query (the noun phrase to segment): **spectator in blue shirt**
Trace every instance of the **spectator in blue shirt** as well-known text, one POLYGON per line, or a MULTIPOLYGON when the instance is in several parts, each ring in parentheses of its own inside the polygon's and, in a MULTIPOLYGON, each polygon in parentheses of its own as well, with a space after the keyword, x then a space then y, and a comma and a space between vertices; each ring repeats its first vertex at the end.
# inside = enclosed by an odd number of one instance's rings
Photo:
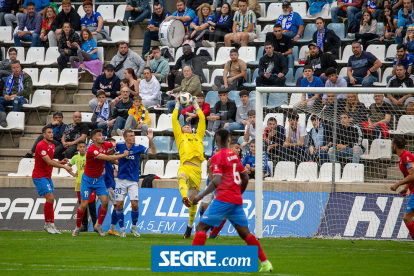
POLYGON ((412 0, 403 0, 403 6, 398 13, 398 21, 397 25, 398 29, 396 30, 395 37, 395 43, 397 44, 401 44, 407 32, 407 28, 412 25, 414 24, 413 15, 413 7, 412 0))
POLYGON ((42 23, 42 16, 35 11, 35 6, 33 2, 27 2, 27 13, 23 15, 22 19, 19 23, 18 31, 14 35, 15 47, 21 47, 21 41, 31 42, 31 47, 42 47, 42 43, 40 39, 40 35, 42 23), (27 29, 27 31, 24 31, 25 26, 27 29))
POLYGON ((407 27, 407 32, 405 38, 404 38, 402 43, 406 46, 407 50, 407 52, 413 55, 414 53, 414 25, 407 27))
POLYGON ((283 11, 282 15, 279 16, 276 22, 276 24, 278 24, 282 25, 283 30, 283 34, 289 36, 295 42, 297 41, 302 34, 304 30, 304 23, 300 15, 296 12, 294 12, 289 1, 284 1, 282 5, 283 11))
POLYGON ((157 41, 159 40, 158 33, 160 24, 169 16, 171 15, 163 5, 159 2, 154 2, 153 8, 154 12, 152 13, 149 25, 146 30, 144 36, 144 41, 142 51, 142 55, 143 57, 149 52, 151 44, 151 40, 157 41))
POLYGON ((312 115, 311 120, 313 127, 308 133, 310 144, 309 148, 305 148, 305 161, 311 161, 316 162, 316 158, 318 155, 320 164, 321 165, 328 161, 328 148, 333 145, 331 139, 332 135, 332 131, 329 124, 322 124, 320 118, 316 115, 312 115))
POLYGON ((177 12, 176 10, 172 15, 167 17, 164 21, 166 22, 172 19, 174 19, 182 21, 185 27, 186 33, 190 33, 190 25, 196 16, 195 11, 190 8, 186 7, 184 1, 182 0, 178 0, 176 3, 177 12))
POLYGON ((190 27, 193 31, 185 36, 184 40, 189 40, 190 44, 192 44, 202 40, 203 38, 207 38, 210 34, 209 26, 210 27, 211 26, 209 22, 211 22, 215 19, 214 14, 210 5, 206 3, 203 3, 198 10, 198 16, 196 16, 190 25, 190 27))
POLYGON ((224 36, 227 34, 232 32, 233 20, 233 13, 229 3, 223 3, 219 13, 217 17, 212 21, 207 21, 210 25, 209 29, 210 33, 209 40, 204 39, 202 43, 204 47, 216 47, 216 43, 220 41, 224 41, 224 36))
POLYGON ((112 40, 107 32, 105 31, 104 26, 104 20, 100 13, 98 12, 94 12, 93 9, 93 5, 91 1, 85 1, 83 4, 83 8, 85 12, 84 16, 81 20, 81 30, 87 29, 92 33, 94 41, 97 43, 100 40, 106 39, 106 40, 110 41, 112 40))
POLYGON ((395 58, 394 56, 392 73, 389 77, 388 75, 386 80, 388 84, 388 82, 392 77, 396 75, 396 65, 401 64, 403 64, 407 73, 411 74, 412 67, 413 63, 413 58, 414 58, 412 54, 408 54, 406 53, 407 47, 403 44, 398 44, 397 47, 397 53, 395 58))
MULTIPOLYGON (((298 110, 298 111, 302 111, 311 112, 321 105, 322 99, 323 94, 307 94, 308 98, 306 100, 306 93, 302 93, 302 97, 299 103, 295 104, 294 108, 298 110)), ((314 76, 314 71, 312 65, 306 65, 303 72, 304 77, 301 81, 301 87, 325 87, 322 81, 319 77, 314 76)))
POLYGON ((93 40, 91 31, 88 29, 82 29, 80 37, 80 41, 81 45, 80 46, 77 42, 75 46, 78 48, 77 53, 75 56, 71 56, 69 59, 71 63, 71 68, 76 68, 75 61, 80 63, 80 65, 78 71, 80 73, 84 73, 85 71, 83 61, 88 61, 95 60, 97 59, 97 55, 98 49, 95 40, 93 40))
POLYGON ((148 0, 127 0, 126 3, 127 5, 125 9, 125 12, 123 21, 119 20, 118 19, 117 25, 120 26, 127 26, 132 27, 142 22, 149 17, 151 13, 151 9, 148 0), (128 21, 130 19, 134 20, 133 21, 130 25, 128 21))
MULTIPOLYGON (((247 173, 248 173, 250 179, 255 179, 255 160, 256 156, 255 147, 255 139, 254 139, 249 142, 250 146, 250 151, 247 152, 243 159, 242 163, 245 168, 247 173)), ((266 177, 270 175, 270 169, 268 165, 268 157, 267 152, 263 151, 262 159, 263 163, 263 171, 262 178, 266 177)))

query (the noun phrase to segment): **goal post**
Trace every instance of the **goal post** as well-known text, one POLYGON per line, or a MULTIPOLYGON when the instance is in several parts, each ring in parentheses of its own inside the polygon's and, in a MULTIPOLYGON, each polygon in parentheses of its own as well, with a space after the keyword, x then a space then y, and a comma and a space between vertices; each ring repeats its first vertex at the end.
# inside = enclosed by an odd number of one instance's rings
MULTIPOLYGON (((326 162, 332 164, 330 168, 331 178, 331 182, 313 180, 311 187, 305 192, 324 192, 326 196, 324 194, 324 200, 316 199, 312 199, 318 207, 317 212, 321 214, 321 220, 327 219, 325 212, 326 212, 327 198, 338 192, 348 192, 352 193, 358 190, 356 185, 373 190, 365 193, 376 193, 377 187, 366 185, 364 181, 355 182, 357 185, 351 184, 345 186, 341 180, 341 188, 337 191, 336 184, 338 183, 337 168, 338 164, 337 151, 337 126, 341 124, 339 118, 339 111, 337 95, 342 94, 362 94, 375 94, 409 94, 413 93, 413 89, 407 88, 394 88, 396 89, 382 87, 368 88, 363 87, 341 88, 336 87, 332 88, 294 87, 256 87, 256 121, 255 126, 256 138, 255 169, 256 173, 255 184, 255 234, 257 238, 261 238, 265 236, 280 236, 291 235, 286 233, 291 233, 291 230, 287 229, 281 232, 277 232, 270 235, 266 227, 269 222, 264 223, 264 216, 273 217, 269 215, 269 209, 271 214, 279 214, 285 216, 290 210, 293 214, 298 207, 300 202, 296 204, 296 207, 292 205, 289 207, 293 200, 285 202, 285 207, 282 202, 277 202, 279 198, 268 198, 266 194, 268 189, 264 190, 264 180, 267 184, 265 188, 272 187, 274 192, 295 192, 293 188, 288 187, 289 185, 284 183, 291 183, 289 180, 284 182, 276 179, 275 175, 263 180, 259 173, 265 170, 262 157, 265 151, 264 146, 263 132, 265 127, 264 116, 271 112, 263 106, 263 97, 270 97, 271 94, 288 94, 290 98, 293 93, 298 94, 302 93, 313 94, 334 94, 335 98, 333 111, 332 132, 331 140, 332 144, 329 153, 333 155, 333 159, 326 162), (273 205, 264 206, 264 202, 268 203, 270 200, 273 205), (283 190, 278 190, 278 187, 283 187, 283 190), (263 231, 267 231, 264 236, 263 231), (276 209, 271 209, 275 206, 276 209), (282 235, 278 234, 285 233, 282 235)), ((305 113, 306 123, 312 115, 317 115, 319 119, 322 113, 314 113, 306 111, 305 113)), ((274 169, 279 161, 275 161, 272 165, 271 171, 275 173, 274 169)), ((391 195, 388 185, 380 185, 385 193, 385 186, 391 195)), ((292 111, 291 107, 277 112, 283 112, 292 111)), ((317 169, 318 175, 322 165, 318 162, 317 169)), ((373 169, 369 172, 364 171, 364 174, 375 174, 373 169)), ((284 120, 281 122, 278 121, 278 125, 286 125, 284 120)), ((371 160, 369 156, 367 159, 361 160, 360 163, 371 160)), ((273 228, 283 227, 275 224, 273 228)), ((283 100, 284 104, 288 105, 290 103, 283 100)), ((397 127, 397 121, 396 119, 394 131, 397 127)), ((373 178, 370 183, 377 181, 373 178)), ((387 184, 390 181, 381 181, 387 184)), ((303 182, 311 182, 309 179, 303 182)), ((301 186, 297 185, 297 187, 306 187, 303 185, 301 186)), ((402 230, 402 237, 405 232, 402 230)), ((364 134, 364 129, 360 132, 364 134)), ((340 167, 341 171, 345 167, 340 167)), ((301 208, 299 212, 304 212, 301 208)), ((346 226, 348 228, 349 221, 346 226)), ((296 168, 299 166, 296 163, 296 168)), ((329 225, 329 222, 324 221, 329 225)), ((387 150, 391 151, 388 147, 387 150)), ((318 229, 321 227, 319 224, 318 229)))

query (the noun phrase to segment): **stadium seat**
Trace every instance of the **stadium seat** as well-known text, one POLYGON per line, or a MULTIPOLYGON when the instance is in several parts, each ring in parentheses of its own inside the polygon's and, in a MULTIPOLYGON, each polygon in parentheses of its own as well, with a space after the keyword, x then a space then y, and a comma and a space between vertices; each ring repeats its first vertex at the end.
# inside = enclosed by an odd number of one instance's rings
POLYGON ((13 112, 13 111, 8 113, 6 118, 7 126, 8 127, 4 127, 0 126, 0 132, 8 131, 10 136, 11 142, 13 146, 13 147, 17 147, 18 145, 19 144, 15 145, 13 139, 11 132, 13 130, 21 130, 23 136, 25 125, 25 113, 23 112, 13 112))
POLYGON ((299 48, 298 46, 294 46, 292 49, 293 54, 292 52, 292 54, 294 58, 294 61, 298 61, 299 52, 299 48))
POLYGON ((372 44, 367 47, 366 51, 371 53, 381 61, 381 62, 385 60, 386 46, 387 45, 373 44, 372 44))
MULTIPOLYGON (((385 58, 389 58, 394 59, 397 53, 397 45, 399 44, 392 44, 390 45, 389 45, 386 53, 385 58)), ((393 61, 387 61, 383 60, 385 61, 381 61, 382 63, 389 64, 393 64, 393 61)))
POLYGON ((114 45, 119 42, 122 41, 129 43, 129 27, 127 26, 122 26, 124 27, 118 26, 114 26, 111 31, 110 38, 111 36, 112 41, 102 40, 98 42, 107 45, 114 45))
MULTIPOLYGON (((53 167, 52 172, 52 177, 58 177, 59 175, 59 168, 53 167)), ((54 159, 54 161, 58 162, 60 160, 54 159)))
POLYGON ((330 12, 331 6, 331 4, 327 3, 322 9, 321 11, 312 15, 309 15, 309 10, 308 8, 307 15, 307 16, 302 19, 306 20, 314 20, 318 17, 322 17, 325 20, 330 20, 331 18, 330 12), (328 5, 329 7, 325 6, 328 5))
POLYGON ((223 47, 219 48, 216 56, 216 60, 214 61, 209 61, 208 60, 207 65, 212 66, 221 66, 225 64, 226 62, 230 60, 230 50, 236 48, 234 47, 223 47))
POLYGON ((251 81, 250 83, 248 82, 243 83, 243 86, 246 87, 256 87, 256 79, 258 75, 258 70, 259 70, 257 67, 253 73, 253 77, 252 75, 251 81))
POLYGON ((375 103, 374 99, 373 98, 374 94, 358 94, 358 98, 360 102, 364 104, 367 107, 365 108, 369 108, 371 104, 375 103))
POLYGON ((315 181, 317 180, 317 176, 318 166, 316 162, 303 162, 301 163, 300 163, 297 170, 296 177, 294 180, 295 181, 315 181))
POLYGON ((52 65, 57 64, 57 59, 60 55, 59 50, 58 52, 58 47, 49 47, 46 52, 45 58, 43 62, 41 61, 36 62, 36 65, 43 66, 48 66, 52 65))
POLYGON ((216 76, 223 76, 224 70, 225 69, 215 69, 212 74, 210 80, 210 82, 208 83, 203 83, 202 86, 204 88, 211 88, 214 83, 214 80, 216 76))
POLYGON ((307 58, 306 57, 306 56, 309 51, 308 45, 305 45, 301 47, 299 53, 298 57, 298 61, 296 61, 294 62, 295 66, 300 66, 298 67, 304 66, 304 64, 300 64, 299 61, 307 58))
POLYGON ((293 181, 295 178, 295 164, 294 162, 280 161, 281 162, 277 162, 277 163, 274 170, 274 174, 272 178, 266 178, 266 180, 286 181, 293 181))
POLYGON ((299 77, 303 76, 303 67, 299 67, 299 69, 298 67, 295 73, 295 77, 293 81, 294 82, 287 82, 286 80, 286 86, 295 87, 296 85, 296 83, 299 77))
POLYGON ((207 68, 203 68, 203 73, 206 79, 206 82, 209 83, 210 83, 209 69, 207 68))
POLYGON ((97 56, 98 60, 102 61, 103 64, 105 60, 104 59, 104 48, 102 47, 97 47, 98 49, 97 56))
POLYGON ((171 66, 174 66, 179 58, 183 55, 183 49, 184 48, 180 47, 176 49, 174 58, 174 62, 169 62, 170 67, 171 66))
POLYGON ((397 125, 397 129, 395 130, 389 130, 389 133, 392 134, 414 134, 414 116, 410 115, 404 115, 400 117, 400 118, 397 125))
POLYGON ((219 99, 218 95, 218 91, 209 91, 206 95, 205 102, 209 104, 211 109, 212 109, 217 102, 221 100, 219 99))
POLYGON ((51 91, 49 90, 36 90, 33 95, 32 100, 30 104, 23 104, 22 107, 31 109, 30 110, 28 115, 28 119, 29 118, 32 111, 34 108, 36 110, 40 124, 46 124, 46 121, 42 123, 39 112, 39 108, 44 107, 44 108, 48 108, 48 114, 50 113, 51 107, 51 91))
POLYGON ((337 182, 359 182, 363 183, 364 181, 364 164, 354 163, 347 163, 345 166, 343 171, 341 180, 337 182))
POLYGON ((242 104, 239 94, 241 92, 234 90, 233 90, 229 92, 228 97, 230 99, 234 101, 235 101, 237 107, 241 106, 242 104))
MULTIPOLYGON (((180 160, 169 160, 166 166, 165 170, 165 174, 161 177, 159 178, 167 179, 176 178, 177 176, 177 172, 180 166, 180 160)), ((156 138, 155 136, 154 139, 156 138)))
POLYGON ((212 58, 212 61, 215 61, 215 47, 199 47, 196 52, 197 56, 199 54, 201 50, 205 50, 209 53, 212 58))
MULTIPOLYGON (((252 102, 254 105, 256 102, 256 91, 254 90, 249 93, 249 102, 252 102)), ((267 93, 263 93, 263 108, 265 108, 267 103, 267 93)))
POLYGON ((292 93, 290 96, 290 98, 289 105, 282 105, 281 108, 286 109, 291 109, 293 108, 295 104, 299 103, 301 101, 302 93, 292 93))
POLYGON ((260 58, 263 57, 264 46, 260 46, 258 50, 257 56, 255 61, 251 61, 247 62, 248 65, 253 66, 258 66, 259 64, 260 58))
POLYGON ((283 11, 282 7, 282 3, 271 3, 268 7, 266 15, 266 17, 263 16, 257 19, 258 22, 267 22, 276 21, 283 11))
POLYGON ((352 51, 352 45, 347 45, 344 49, 343 51, 342 58, 341 60, 337 60, 335 61, 339 64, 347 64, 350 56, 354 55, 352 51))
POLYGON ((261 8, 261 14, 260 12, 261 17, 266 17, 266 4, 264 3, 259 3, 259 4, 261 8))
MULTIPOLYGON (((328 162, 326 162, 321 166, 319 176, 318 182, 331 182, 332 180, 332 163, 328 162)), ((341 179, 341 164, 339 163, 335 163, 335 181, 340 181, 341 179)))
POLYGON ((143 146, 149 148, 149 140, 147 136, 135 136, 135 144, 138 144, 143 146))
POLYGON ((99 5, 96 11, 100 13, 101 14, 104 21, 106 21, 114 19, 114 5, 99 5))
POLYGON ((267 125, 267 122, 270 117, 272 117, 276 118, 277 123, 278 125, 282 125, 283 127, 284 115, 283 113, 267 113, 264 119, 264 125, 268 126, 267 125))
POLYGON ((106 21, 112 23, 116 23, 118 19, 122 21, 124 17, 125 11, 125 9, 127 5, 118 5, 116 9, 115 15, 113 19, 106 19, 106 21))
POLYGON ((123 136, 113 136, 110 138, 113 138, 116 142, 117 143, 124 142, 124 140, 123 136))
MULTIPOLYGON (((80 18, 83 18, 85 15, 86 14, 83 8, 83 5, 80 5, 77 10, 78 15, 79 13, 80 18)), ((95 10, 94 8, 93 10, 95 10)))
MULTIPOLYGON (((291 2, 292 9, 299 14, 302 18, 306 18, 307 14, 307 3, 305 2, 291 2)), ((279 13, 278 16, 280 15, 279 13)))
MULTIPOLYGON (((17 60, 25 60, 25 51, 24 47, 14 47, 17 51, 17 60)), ((9 59, 9 55, 7 50, 7 59, 9 59)))
POLYGON ((34 158, 22 158, 19 163, 17 172, 15 173, 9 173, 8 176, 16 177, 20 177, 31 176, 34 168, 35 162, 34 158))
POLYGON ((53 103, 53 101, 60 88, 63 88, 66 99, 68 103, 72 103, 69 99, 67 93, 66 88, 71 87, 69 88, 74 88, 76 89, 75 94, 77 93, 78 89, 78 80, 79 82, 78 75, 78 71, 75 67, 75 69, 70 68, 66 68, 61 71, 59 82, 51 82, 50 85, 52 87, 56 87, 56 92, 52 100, 53 103))
POLYGON ((21 64, 24 65, 31 64, 35 64, 38 62, 42 62, 44 61, 45 49, 44 47, 30 47, 26 55, 26 59, 24 61, 20 61, 21 64))
POLYGON ((311 119, 311 116, 309 116, 309 117, 306 124, 306 131, 309 132, 313 127, 311 119))
POLYGON ((329 23, 327 26, 327 28, 331 30, 342 40, 344 37, 345 39, 345 24, 343 23, 329 23))
POLYGON ((38 84, 38 79, 39 75, 38 68, 24 68, 23 71, 24 72, 30 75, 30 76, 32 80, 33 86, 37 86, 35 85, 38 84))
POLYGON ((347 76, 347 67, 342 67, 338 75, 343 77, 347 76))
POLYGON ((239 57, 239 59, 243 60, 245 63, 252 62, 256 61, 256 47, 244 46, 243 46, 238 49, 239 57))
POLYGON ((208 172, 207 165, 207 161, 205 161, 207 160, 203 161, 202 165, 201 163, 202 177, 200 177, 204 180, 208 178, 208 172))
POLYGON ((161 114, 159 118, 157 123, 157 127, 152 131, 156 132, 162 132, 167 131, 172 128, 172 114, 161 114))
POLYGON ((164 160, 148 160, 145 164, 144 169, 142 175, 154 174, 161 178, 162 177, 164 176, 164 160))
POLYGON ((359 157, 363 160, 372 160, 385 159, 390 160, 392 155, 392 152, 391 147, 392 141, 388 139, 374 139, 372 143, 368 155, 364 155, 364 154, 359 157))
MULTIPOLYGON (((258 35, 258 38, 254 39, 253 41, 257 43, 263 43, 265 42, 266 34, 269 32, 273 32, 273 25, 269 24, 271 25, 266 25, 260 32, 258 35)), ((264 46, 260 46, 263 47, 264 49, 264 46)))
POLYGON ((157 153, 162 154, 168 154, 170 150, 170 148, 171 138, 168 136, 157 136, 153 138, 154 143, 157 150, 157 153))
POLYGON ((45 87, 50 85, 50 83, 57 83, 58 81, 58 69, 56 68, 43 68, 43 69, 40 74, 39 81, 35 84, 33 84, 33 86, 38 87, 45 87))
POLYGON ((203 140, 204 151, 204 155, 209 156, 211 156, 213 150, 213 146, 214 140, 213 142, 213 137, 204 137, 203 140))
POLYGON ((269 93, 268 97, 268 101, 266 107, 268 109, 272 109, 281 107, 284 104, 288 103, 288 94, 286 93, 269 93))
POLYGON ((297 42, 298 43, 307 43, 313 40, 313 35, 317 29, 316 26, 316 24, 310 23, 311 24, 307 24, 304 30, 303 34, 303 38, 298 39, 297 42))
POLYGON ((389 67, 385 69, 383 74, 382 77, 381 82, 375 82, 374 81, 373 86, 382 87, 386 87, 387 85, 387 77, 392 75, 392 72, 393 68, 391 67, 389 67))
POLYGON ((93 115, 93 113, 83 112, 81 112, 82 122, 91 122, 91 119, 93 115))
POLYGON ((14 44, 13 38, 12 27, 10 26, 1 26, 0 29, 0 41, 13 41, 14 44))
POLYGON ((285 77, 286 78, 285 85, 291 87, 295 86, 294 81, 293 68, 289 68, 288 71, 288 72, 285 77))
MULTIPOLYGON (((68 173, 65 169, 60 169, 59 172, 59 174, 55 176, 58 177, 74 177, 68 173)), ((76 166, 72 166, 72 172, 76 174, 77 170, 77 166, 75 165, 76 166)))

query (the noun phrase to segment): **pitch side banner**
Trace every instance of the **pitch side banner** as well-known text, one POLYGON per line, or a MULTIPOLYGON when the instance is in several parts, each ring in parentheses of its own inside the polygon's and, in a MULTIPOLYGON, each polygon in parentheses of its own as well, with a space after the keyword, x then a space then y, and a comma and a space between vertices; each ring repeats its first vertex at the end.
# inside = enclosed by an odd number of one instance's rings
POLYGON ((359 238, 392 239, 390 238, 407 239, 409 236, 409 232, 403 221, 403 214, 409 197, 402 197, 396 194, 369 194, 347 193, 335 193, 330 195, 318 234, 324 235, 359 238))

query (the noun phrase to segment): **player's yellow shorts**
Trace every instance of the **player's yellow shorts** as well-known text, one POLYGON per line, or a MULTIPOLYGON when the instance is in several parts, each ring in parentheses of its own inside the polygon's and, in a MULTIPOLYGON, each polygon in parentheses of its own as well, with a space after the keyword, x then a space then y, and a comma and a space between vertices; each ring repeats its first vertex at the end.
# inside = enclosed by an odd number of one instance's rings
POLYGON ((179 170, 178 168, 177 176, 181 174, 185 174, 187 176, 188 180, 188 184, 189 188, 196 188, 200 192, 201 175, 202 174, 201 169, 202 168, 190 165, 180 165, 179 170))

